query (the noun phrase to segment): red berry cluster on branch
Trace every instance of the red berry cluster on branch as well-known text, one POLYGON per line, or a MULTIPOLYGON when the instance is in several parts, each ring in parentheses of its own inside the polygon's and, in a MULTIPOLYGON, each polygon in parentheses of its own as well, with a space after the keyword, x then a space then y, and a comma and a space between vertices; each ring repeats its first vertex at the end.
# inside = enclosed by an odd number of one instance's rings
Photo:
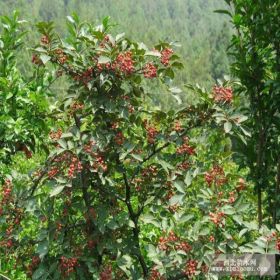
POLYGON ((56 131, 51 131, 49 134, 50 138, 55 141, 59 140, 61 138, 62 134, 62 130, 60 128, 55 132, 56 131))
POLYGON ((166 48, 162 50, 161 53, 161 62, 164 66, 168 66, 170 62, 170 58, 173 53, 173 50, 170 48, 166 48))
POLYGON ((114 140, 117 145, 122 145, 124 143, 125 139, 125 138, 122 132, 121 131, 117 132, 117 133, 114 139, 114 140))
POLYGON ((42 35, 41 42, 43 45, 48 45, 50 42, 50 38, 49 40, 48 36, 44 35, 43 37, 42 35))
POLYGON ((205 174, 205 180, 210 187, 213 182, 216 186, 220 186, 226 183, 227 179, 226 179, 224 171, 222 167, 218 165, 215 165, 212 169, 205 174))
POLYGON ((152 63, 147 63, 144 67, 143 69, 144 77, 147 78, 151 79, 157 77, 157 70, 156 66, 152 63))
POLYGON ((239 178, 238 183, 236 187, 236 190, 239 192, 244 190, 245 188, 246 190, 246 183, 244 179, 243 178, 239 178))
POLYGON ((215 85, 213 88, 214 100, 216 102, 231 103, 233 98, 233 90, 229 87, 227 88, 220 86, 215 85))
POLYGON ((162 276, 156 268, 152 268, 149 276, 148 280, 165 280, 166 278, 162 276))
POLYGON ((217 227, 221 225, 223 228, 225 225, 225 213, 223 212, 218 212, 214 213, 210 212, 209 215, 210 219, 217 227))
POLYGON ((184 162, 178 164, 177 167, 179 170, 186 170, 190 168, 190 163, 188 161, 184 161, 184 162))
POLYGON ((78 159, 77 157, 73 156, 68 170, 68 177, 71 178, 75 177, 76 174, 81 172, 83 168, 82 164, 78 159))
POLYGON ((171 230, 167 237, 160 236, 158 245, 159 249, 165 251, 169 251, 172 247, 170 246, 174 245, 171 243, 173 243, 179 240, 179 239, 176 234, 172 231, 171 230))
POLYGON ((229 203, 232 204, 234 203, 236 199, 235 196, 235 192, 230 192, 230 194, 229 192, 230 196, 228 200, 229 203))
POLYGON ((76 270, 75 269, 78 265, 78 259, 73 257, 74 258, 67 258, 63 256, 62 256, 60 260, 60 270, 63 276, 67 277, 72 273, 76 270))
POLYGON ((276 248, 280 253, 280 239, 279 237, 276 241, 276 248))
POLYGON ((39 56, 35 54, 33 54, 32 57, 32 63, 36 65, 43 65, 43 63, 39 56))
POLYGON ((8 248, 8 249, 14 246, 13 238, 12 237, 16 230, 19 228, 20 224, 22 218, 23 210, 17 206, 16 199, 13 194, 13 187, 12 182, 8 179, 6 179, 2 187, 2 189, 0 189, 0 215, 5 221, 5 236, 3 235, 0 245, 3 248, 8 248))
POLYGON ((159 132, 158 131, 155 126, 150 125, 147 120, 144 120, 144 126, 147 133, 148 142, 149 144, 153 144, 155 143, 155 139, 159 132))
POLYGON ((191 251, 192 250, 192 246, 186 241, 181 240, 173 231, 170 231, 167 237, 161 236, 159 239, 158 245, 159 249, 165 251, 169 251, 173 248, 175 248, 175 250, 181 250, 186 252, 187 253, 191 251))
POLYGON ((103 269, 100 273, 100 278, 98 279, 103 280, 111 280, 113 279, 112 270, 112 266, 110 265, 108 265, 103 268, 103 269))
POLYGON ((30 276, 32 276, 33 273, 37 268, 41 261, 41 258, 40 260, 39 256, 33 256, 32 259, 31 263, 27 266, 27 274, 30 276))
POLYGON ((178 120, 177 119, 174 123, 174 129, 173 127, 174 131, 175 131, 179 133, 183 131, 182 125, 180 121, 178 120))
POLYGON ((198 262, 196 260, 190 259, 192 260, 187 261, 184 272, 188 277, 191 277, 195 275, 197 268, 198 262))
POLYGON ((131 51, 127 51, 119 54, 118 55, 115 62, 113 63, 112 68, 119 71, 125 75, 129 75, 133 73, 135 71, 134 62, 132 58, 132 53, 131 51))
POLYGON ((184 154, 193 155, 195 154, 195 148, 190 145, 189 143, 189 139, 188 137, 184 137, 184 143, 176 149, 176 153, 180 155, 184 154))
POLYGON ((71 113, 73 114, 74 112, 82 110, 84 108, 84 104, 80 102, 77 101, 73 103, 70 108, 71 113))
POLYGON ((55 52, 57 60, 61 65, 65 64, 68 58, 67 56, 62 49, 56 49, 55 52))

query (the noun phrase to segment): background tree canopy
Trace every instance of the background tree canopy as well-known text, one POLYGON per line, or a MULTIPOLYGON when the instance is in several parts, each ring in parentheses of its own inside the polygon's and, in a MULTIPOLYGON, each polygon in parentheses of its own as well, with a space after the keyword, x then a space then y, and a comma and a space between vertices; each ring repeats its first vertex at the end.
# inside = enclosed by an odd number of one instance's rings
MULTIPOLYGON (((13 10, 18 9, 21 13, 22 17, 32 22, 45 21, 54 21, 60 33, 65 32, 65 18, 74 11, 84 20, 88 20, 92 22, 99 23, 102 18, 109 15, 118 25, 115 32, 126 30, 126 35, 136 40, 142 41, 151 45, 161 40, 172 41, 178 41, 181 45, 177 52, 184 58, 184 64, 185 68, 177 74, 177 81, 181 81, 191 83, 199 83, 206 86, 212 85, 214 80, 221 78, 229 72, 228 67, 229 63, 226 54, 226 48, 229 44, 231 34, 227 19, 222 15, 217 16, 212 11, 226 7, 223 0, 155 0, 151 1, 145 0, 138 1, 134 0, 109 0, 105 1, 97 0, 84 0, 80 1, 70 0, 51 0, 45 1, 41 0, 9 1, 0 1, 0 15, 4 15, 11 14, 13 10)), ((31 36, 35 36, 33 32, 31 36)))

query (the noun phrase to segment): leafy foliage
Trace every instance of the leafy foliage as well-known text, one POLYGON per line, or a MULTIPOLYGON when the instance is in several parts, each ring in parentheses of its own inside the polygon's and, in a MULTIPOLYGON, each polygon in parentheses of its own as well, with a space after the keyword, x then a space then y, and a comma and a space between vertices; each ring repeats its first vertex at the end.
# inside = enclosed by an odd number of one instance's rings
MULTIPOLYGON (((65 79, 68 86, 64 98, 50 105, 51 98, 46 98, 44 125, 51 124, 52 128, 48 140, 45 135, 49 130, 45 127, 38 133, 36 124, 42 122, 35 119, 31 129, 28 123, 22 123, 21 128, 36 136, 39 148, 44 142, 46 157, 39 153, 34 158, 27 154, 28 160, 24 161, 21 154, 7 150, 12 160, 21 164, 19 168, 12 164, 6 164, 2 176, 3 182, 0 194, 0 240, 1 244, 0 255, 5 265, 5 272, 12 276, 11 259, 15 260, 18 273, 17 277, 39 279, 179 279, 190 277, 213 277, 207 273, 211 263, 211 256, 217 253, 262 252, 276 253, 279 248, 279 233, 264 226, 259 230, 257 223, 252 219, 255 213, 251 194, 252 185, 244 180, 249 168, 239 169, 232 159, 231 144, 233 139, 240 139, 245 142, 248 133, 242 123, 247 120, 238 107, 242 99, 235 95, 236 84, 229 81, 221 82, 210 91, 198 86, 185 86, 197 96, 197 104, 184 106, 178 110, 163 111, 149 106, 146 84, 156 80, 175 97, 181 90, 172 85, 176 69, 181 69, 182 65, 173 43, 161 42, 150 49, 145 44, 132 41, 123 34, 111 35, 112 25, 108 17, 98 27, 80 20, 76 14, 68 18, 68 32, 64 39, 56 32, 52 23, 41 22, 36 25, 41 35, 40 43, 33 48, 33 62, 36 73, 30 83, 48 93, 51 84, 56 79, 65 79)), ((9 38, 5 33, 2 40, 4 45, 9 38)), ((19 106, 24 114, 27 107, 19 106)), ((36 112, 36 103, 31 113, 36 112)), ((33 99, 27 94, 28 101, 33 99)))

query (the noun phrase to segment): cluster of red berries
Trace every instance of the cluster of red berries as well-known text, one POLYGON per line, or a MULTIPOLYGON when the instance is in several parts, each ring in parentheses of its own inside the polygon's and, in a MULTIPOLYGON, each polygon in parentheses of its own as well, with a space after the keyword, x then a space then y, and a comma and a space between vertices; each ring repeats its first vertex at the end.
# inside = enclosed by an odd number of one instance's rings
POLYGON ((185 161, 177 165, 177 168, 180 170, 186 170, 190 167, 190 163, 187 161, 185 161))
POLYGON ((151 280, 165 280, 166 278, 162 276, 156 268, 152 268, 148 279, 151 280))
POLYGON ((239 178, 238 183, 237 187, 236 185, 236 190, 239 192, 245 189, 246 188, 246 184, 244 179, 243 178, 239 178))
POLYGON ((134 64, 134 62, 132 58, 132 53, 131 51, 127 51, 119 54, 118 55, 115 62, 113 63, 112 68, 113 69, 119 70, 121 72, 126 75, 129 75, 133 73, 135 69, 134 64))
POLYGON ((113 44, 110 40, 110 39, 109 35, 106 35, 102 41, 101 41, 99 46, 102 48, 104 48, 106 44, 111 44, 109 45, 113 46, 113 44))
POLYGON ((205 174, 205 180, 210 187, 212 183, 213 183, 218 186, 220 186, 224 184, 227 180, 225 176, 225 174, 223 168, 217 165, 215 165, 210 171, 205 174))
POLYGON ((176 204, 170 205, 168 206, 168 210, 172 213, 176 213, 180 207, 177 203, 176 204))
POLYGON ((49 134, 49 135, 51 139, 56 141, 60 139, 62 135, 62 131, 60 128, 55 132, 56 131, 51 131, 49 134))
POLYGON ((71 113, 73 113, 77 111, 82 110, 84 108, 84 104, 83 104, 80 102, 75 102, 71 105, 70 110, 71 108, 71 113))
POLYGON ((147 133, 148 143, 151 144, 155 143, 155 139, 159 132, 158 131, 154 126, 150 125, 149 125, 147 120, 144 120, 144 126, 146 130, 147 133))
POLYGON ((217 226, 222 225, 220 226, 224 227, 225 223, 224 217, 225 219, 225 214, 224 212, 220 212, 214 213, 210 212, 209 215, 211 221, 217 226))
POLYGON ((32 63, 36 65, 42 65, 43 63, 39 56, 35 54, 33 54, 32 57, 32 63))
POLYGON ((221 102, 230 103, 232 101, 233 97, 233 90, 229 87, 227 88, 220 86, 215 85, 213 88, 214 100, 216 102, 221 102))
POLYGON ((158 173, 158 169, 155 165, 151 165, 143 169, 141 173, 144 178, 155 177, 158 173))
POLYGON ((116 136, 114 138, 114 142, 115 140, 116 144, 121 145, 124 143, 125 139, 125 138, 122 132, 120 131, 121 132, 117 132, 116 136))
POLYGON ((157 77, 157 70, 156 66, 152 63, 148 63, 144 66, 143 70, 144 76, 145 78, 149 78, 151 79, 157 77))
POLYGON ((103 268, 103 269, 100 273, 99 279, 102 280, 111 280, 113 279, 112 272, 112 267, 111 265, 107 265, 107 266, 103 268))
POLYGON ((89 250, 92 250, 97 244, 98 243, 94 240, 90 239, 87 241, 87 246, 89 250))
POLYGON ((209 267, 205 264, 204 263, 201 267, 202 274, 203 273, 205 274, 208 273, 209 269, 209 267))
POLYGON ((84 145, 83 150, 87 153, 89 154, 92 153, 92 150, 94 146, 96 143, 92 140, 91 140, 87 143, 89 144, 84 145))
POLYGON ((280 253, 280 239, 279 237, 276 241, 276 248, 280 253))
POLYGON ((47 175, 49 179, 51 179, 55 177, 59 172, 60 171, 58 167, 50 167, 52 168, 48 171, 47 175))
POLYGON ((56 222, 56 229, 59 233, 63 228, 63 224, 60 222, 56 222))
POLYGON ((98 72, 102 72, 104 70, 110 70, 110 69, 114 70, 116 66, 116 64, 112 64, 111 66, 111 63, 107 62, 109 63, 97 63, 96 65, 98 72))
POLYGON ((15 199, 12 193, 13 185, 12 187, 12 182, 8 179, 6 179, 2 187, 0 194, 1 199, 0 200, 0 216, 4 216, 5 223, 7 227, 5 231, 6 237, 0 242, 0 246, 3 247, 10 248, 14 246, 13 241, 11 236, 18 225, 20 225, 21 220, 23 212, 24 211, 20 208, 16 206, 15 199))
POLYGON ((189 142, 189 138, 188 137, 184 137, 184 143, 176 149, 176 153, 180 155, 184 154, 193 155, 195 154, 195 148, 191 146, 190 146, 189 142))
POLYGON ((57 57, 57 61, 61 64, 64 65, 67 60, 68 59, 66 55, 65 54, 62 49, 57 49, 56 48, 55 53, 57 57))
POLYGON ((234 203, 236 199, 235 196, 235 192, 230 192, 230 194, 229 192, 230 196, 228 200, 229 203, 232 204, 234 203))
POLYGON ((187 242, 185 241, 183 241, 181 242, 175 246, 176 250, 181 250, 186 252, 187 253, 191 251, 192 250, 192 246, 187 242))
POLYGON ((244 279, 242 275, 241 271, 239 271, 237 267, 235 268, 238 270, 231 272, 231 279, 238 280, 243 280, 244 279))
POLYGON ((101 169, 103 172, 107 171, 108 167, 105 161, 104 156, 103 156, 99 153, 94 153, 95 156, 93 165, 92 166, 94 171, 97 171, 101 169))
POLYGON ((132 181, 132 182, 135 186, 136 191, 138 191, 138 192, 142 189, 142 185, 144 181, 142 178, 134 178, 132 181))
POLYGON ((171 199, 175 194, 174 187, 172 184, 172 182, 168 181, 167 181, 165 185, 166 185, 167 191, 166 195, 163 198, 163 200, 167 200, 167 201, 171 199))
POLYGON ((43 37, 42 35, 41 42, 43 45, 48 45, 50 42, 49 37, 45 35, 43 37))
POLYGON ((2 198, 0 204, 1 205, 2 205, 6 204, 12 200, 12 184, 10 180, 8 179, 7 179, 2 187, 2 198))
POLYGON ((68 276, 72 273, 74 272, 76 266, 77 267, 78 265, 78 259, 73 257, 74 258, 67 258, 63 256, 62 256, 60 260, 60 270, 63 275, 67 277, 68 276))
POLYGON ((33 256, 32 259, 31 263, 27 266, 27 274, 30 276, 32 276, 33 272, 38 266, 40 264, 41 260, 39 257, 40 256, 33 256))
POLYGON ((170 48, 166 48, 162 50, 161 53, 161 62, 164 66, 168 66, 170 61, 170 58, 173 53, 173 50, 170 48))
POLYGON ((86 87, 87 85, 87 84, 91 81, 93 72, 93 67, 88 67, 87 70, 86 70, 81 74, 74 74, 73 77, 75 81, 81 81, 86 87))
POLYGON ((77 172, 78 173, 81 172, 83 168, 82 164, 78 159, 78 158, 74 156, 75 157, 73 157, 68 170, 68 176, 69 178, 73 178, 77 172))
POLYGON ((165 199, 168 200, 170 200, 175 194, 174 189, 169 189, 166 195, 165 194, 165 199))
POLYGON ((179 240, 178 236, 172 231, 171 230, 167 237, 165 237, 161 236, 159 239, 158 245, 159 249, 165 251, 169 251, 172 247, 171 245, 179 240))
POLYGON ((188 261, 187 261, 184 272, 188 277, 190 277, 194 276, 197 269, 198 263, 196 260, 192 259, 188 261))
POLYGON ((209 240, 212 244, 213 243, 215 242, 215 238, 212 234, 209 238, 209 240))
POLYGON ((178 133, 183 131, 182 125, 180 121, 176 120, 174 124, 174 131, 178 132, 178 133))

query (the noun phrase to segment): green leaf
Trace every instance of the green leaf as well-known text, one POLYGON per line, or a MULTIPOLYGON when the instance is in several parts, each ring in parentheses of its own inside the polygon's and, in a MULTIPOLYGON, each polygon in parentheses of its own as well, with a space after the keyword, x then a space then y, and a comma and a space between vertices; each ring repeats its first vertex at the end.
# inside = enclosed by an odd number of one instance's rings
POLYGON ((38 253, 40 258, 42 259, 48 252, 49 250, 49 244, 47 240, 45 240, 39 243, 37 248, 36 253, 38 253))
POLYGON ((45 54, 41 54, 40 57, 40 58, 42 61, 44 65, 51 59, 51 57, 45 54))
POLYGON ((187 186, 187 187, 191 185, 193 177, 192 179, 192 176, 190 172, 187 172, 187 174, 184 180, 184 182, 187 186))
POLYGON ((248 230, 249 229, 246 228, 242 229, 239 233, 239 238, 241 238, 248 230))
POLYGON ((182 91, 180 88, 176 87, 171 87, 170 86, 169 91, 175 94, 181 93, 182 91))
POLYGON ((98 63, 101 64, 105 64, 111 62, 111 59, 108 57, 104 56, 100 56, 98 59, 98 63))
POLYGON ((180 219, 179 223, 184 223, 192 219, 194 216, 193 214, 187 214, 183 215, 180 219))
POLYGON ((68 148, 67 143, 64 139, 60 139, 59 138, 58 143, 63 149, 67 149, 68 148))
POLYGON ((218 9, 220 10, 216 10, 213 12, 218 13, 225 14, 230 16, 231 18, 232 16, 232 15, 228 10, 218 9))
POLYGON ((143 161, 143 159, 140 155, 136 154, 131 154, 132 157, 137 160, 141 162, 143 161))
POLYGON ((116 37, 116 42, 118 42, 122 40, 125 36, 125 33, 120 33, 122 34, 117 34, 116 37))
POLYGON ((163 160, 158 160, 158 163, 163 167, 166 172, 169 172, 169 170, 173 170, 174 168, 175 167, 163 160))
POLYGON ((232 127, 232 126, 231 122, 225 122, 224 125, 224 129, 225 133, 229 133, 231 131, 232 127))
POLYGON ((178 204, 182 204, 182 203, 184 199, 184 194, 179 194, 172 196, 172 197, 169 201, 170 205, 178 204))
POLYGON ((50 197, 56 196, 57 195, 62 192, 62 191, 65 187, 65 185, 58 185, 60 186, 56 186, 50 193, 50 197))
POLYGON ((146 51, 145 54, 145 56, 150 56, 161 57, 161 53, 157 51, 146 51))
POLYGON ((184 182, 178 180, 173 183, 176 189, 180 192, 184 194, 185 194, 185 186, 184 182))
POLYGON ((36 280, 41 278, 43 276, 47 274, 47 271, 45 266, 40 265, 34 272, 32 275, 32 280, 36 280))

